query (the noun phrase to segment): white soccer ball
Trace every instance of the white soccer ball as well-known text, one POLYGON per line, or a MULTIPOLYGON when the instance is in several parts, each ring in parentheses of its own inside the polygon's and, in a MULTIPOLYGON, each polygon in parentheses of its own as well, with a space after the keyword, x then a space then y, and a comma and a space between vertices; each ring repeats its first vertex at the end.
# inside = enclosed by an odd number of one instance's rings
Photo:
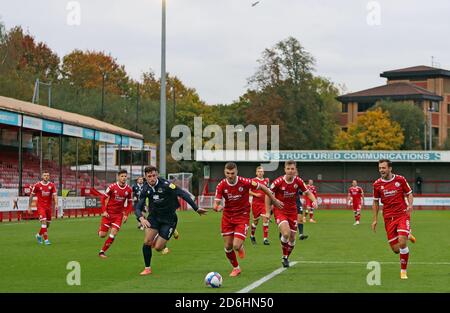
POLYGON ((205 278, 205 282, 206 286, 214 288, 218 288, 221 287, 222 283, 222 277, 219 273, 215 272, 211 272, 207 274, 205 278))

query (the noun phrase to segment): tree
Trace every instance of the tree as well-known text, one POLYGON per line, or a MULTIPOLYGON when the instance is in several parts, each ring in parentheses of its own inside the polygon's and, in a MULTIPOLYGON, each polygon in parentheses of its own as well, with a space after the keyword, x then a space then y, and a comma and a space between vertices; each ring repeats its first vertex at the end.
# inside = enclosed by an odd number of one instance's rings
POLYGON ((325 78, 314 76, 313 72, 315 61, 312 55, 305 50, 296 38, 291 37, 277 43, 274 47, 264 50, 262 57, 258 62, 260 65, 257 71, 249 80, 250 88, 243 97, 248 103, 246 118, 248 123, 257 124, 280 125, 280 149, 326 149, 332 146, 337 129, 337 120, 338 104, 335 98, 338 94, 338 90, 331 81, 325 78))
POLYGON ((335 146, 337 149, 350 150, 398 150, 404 142, 404 136, 400 124, 390 119, 389 112, 384 112, 379 108, 368 112, 364 115, 358 118, 357 122, 351 125, 350 126, 347 132, 341 131, 337 137, 335 142, 335 146))
POLYGON ((401 147, 402 150, 419 150, 423 148, 423 126, 425 122, 425 117, 423 111, 418 107, 410 103, 389 101, 385 101, 382 101, 376 105, 373 109, 381 108, 384 111, 390 112, 389 113, 391 120, 399 123, 403 131, 405 138, 403 145, 401 147))
POLYGON ((105 74, 105 88, 108 92, 120 95, 127 94, 130 86, 130 80, 123 65, 119 65, 113 57, 102 52, 90 51, 82 51, 77 49, 65 56, 64 56, 61 68, 63 78, 76 87, 82 89, 102 88, 103 81, 103 77, 105 74))

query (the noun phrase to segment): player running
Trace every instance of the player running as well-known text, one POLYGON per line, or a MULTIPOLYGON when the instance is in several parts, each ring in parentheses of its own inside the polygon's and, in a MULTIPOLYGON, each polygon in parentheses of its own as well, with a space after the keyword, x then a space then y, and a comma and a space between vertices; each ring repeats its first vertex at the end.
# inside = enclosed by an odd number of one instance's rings
MULTIPOLYGON (((310 220, 309 218, 309 223, 318 223, 313 219, 314 213, 314 208, 310 199, 307 195, 304 195, 305 205, 306 211, 303 212, 303 222, 306 223, 307 216, 309 211, 310 220)), ((307 189, 311 191, 311 192, 317 200, 317 187, 313 185, 313 180, 309 178, 308 182, 307 189)))
MULTIPOLYGON (((265 193, 261 189, 257 190, 256 188, 252 187, 249 192, 253 197, 251 204, 252 213, 253 217, 253 222, 251 226, 251 237, 250 237, 252 244, 256 244, 255 234, 256 228, 259 222, 260 217, 264 218, 263 219, 263 241, 264 245, 269 245, 268 235, 269 219, 270 215, 266 213, 265 202, 265 193)), ((256 177, 252 179, 254 181, 267 187, 269 186, 269 179, 264 177, 264 169, 261 165, 256 168, 256 177)))
MULTIPOLYGON (((276 198, 284 203, 284 207, 282 209, 278 208, 274 208, 274 215, 281 234, 280 238, 282 250, 282 263, 283 267, 289 267, 289 256, 292 252, 295 246, 297 227, 297 211, 296 198, 297 198, 299 188, 311 201, 311 207, 317 208, 317 204, 316 199, 313 194, 305 185, 302 179, 295 175, 296 171, 296 162, 292 161, 287 161, 284 168, 285 172, 285 176, 281 176, 274 180, 270 187, 276 198)), ((271 205, 270 200, 266 197, 266 209, 271 205)))
POLYGON ((383 207, 383 215, 388 241, 393 252, 397 254, 400 253, 400 262, 401 266, 400 279, 407 279, 407 267, 409 256, 409 249, 407 245, 408 237, 414 244, 416 241, 415 237, 410 232, 410 217, 413 207, 413 196, 411 188, 404 177, 392 173, 392 162, 386 159, 379 160, 379 172, 381 177, 374 182, 373 187, 374 194, 373 209, 373 216, 372 229, 375 233, 378 220, 379 200, 381 200, 383 207), (407 196, 407 201, 404 200, 407 196))
POLYGON ((43 239, 46 246, 51 244, 48 238, 48 229, 50 225, 52 217, 52 199, 53 203, 55 212, 59 211, 58 210, 58 203, 57 190, 53 182, 50 182, 50 175, 48 171, 44 171, 41 176, 42 180, 34 185, 29 196, 29 200, 28 213, 31 214, 32 212, 31 208, 32 204, 33 197, 36 196, 37 200, 36 205, 40 223, 41 223, 40 231, 35 236, 39 244, 43 244, 43 239))
POLYGON ((224 174, 226 178, 221 180, 217 186, 214 203, 214 210, 218 212, 223 210, 221 229, 221 233, 223 237, 226 256, 233 267, 230 277, 237 277, 241 272, 236 256, 235 250, 241 259, 245 257, 244 242, 246 238, 250 220, 250 214, 249 191, 251 188, 260 189, 273 201, 274 205, 281 208, 284 204, 275 198, 267 187, 263 184, 257 182, 250 179, 237 176, 238 173, 237 164, 230 162, 225 164, 224 174), (221 205, 222 198, 224 198, 224 206, 221 205))
POLYGON ((135 208, 135 213, 137 218, 145 228, 145 234, 143 248, 142 248, 145 266, 144 270, 139 274, 144 276, 152 273, 151 267, 152 247, 157 251, 162 251, 166 246, 167 241, 170 239, 177 225, 178 217, 177 219, 176 211, 180 206, 178 199, 180 197, 186 201, 199 215, 206 214, 207 210, 198 207, 189 194, 174 184, 160 177, 159 177, 157 168, 153 166, 149 166, 145 168, 145 174, 147 182, 140 196, 140 199, 135 208), (148 198, 149 202, 149 209, 150 213, 147 219, 142 214, 145 203, 148 198))
POLYGON ((113 243, 117 234, 121 227, 122 223, 126 222, 128 218, 128 214, 132 211, 132 188, 126 183, 127 179, 127 171, 123 169, 118 172, 118 181, 110 185, 105 192, 102 200, 102 218, 98 233, 100 238, 105 238, 109 230, 109 235, 98 255, 102 258, 107 258, 105 253, 113 243))
POLYGON ((358 187, 357 182, 358 181, 354 180, 352 181, 352 185, 348 190, 348 202, 349 206, 352 206, 354 213, 355 221, 354 226, 360 224, 360 221, 361 209, 364 203, 364 193, 363 189, 359 186, 358 187))
MULTIPOLYGON (((144 184, 144 180, 141 176, 136 179, 136 183, 132 186, 133 196, 133 207, 135 207, 139 200, 140 194, 142 191, 144 184)), ((137 228, 141 230, 144 230, 144 228, 139 221, 138 224, 137 228)), ((144 208, 144 211, 147 212, 147 210, 148 209, 144 208)))
MULTIPOLYGON (((299 239, 302 240, 306 240, 309 236, 304 234, 303 209, 301 200, 303 193, 300 188, 299 190, 298 188, 296 199, 297 213, 297 225, 299 233, 299 239)), ((299 176, 297 169, 295 172, 295 176, 299 176)))

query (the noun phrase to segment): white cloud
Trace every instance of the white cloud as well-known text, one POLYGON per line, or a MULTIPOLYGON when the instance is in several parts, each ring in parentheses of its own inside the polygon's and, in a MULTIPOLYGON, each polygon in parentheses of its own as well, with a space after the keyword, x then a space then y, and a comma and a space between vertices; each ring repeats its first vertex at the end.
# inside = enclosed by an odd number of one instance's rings
MULTIPOLYGON (((188 86, 196 88, 202 98, 208 103, 230 103, 245 92, 247 78, 253 74, 257 66, 257 60, 264 49, 289 36, 295 36, 317 60, 317 73, 330 78, 337 83, 344 83, 351 92, 385 83, 378 73, 386 70, 421 64, 430 65, 432 54, 443 67, 450 68, 449 43, 444 36, 450 25, 447 14, 450 8, 450 2, 446 0, 423 1, 417 0, 379 0, 381 11, 381 26, 370 26, 366 23, 368 1, 354 0, 339 1, 327 0, 262 0, 255 7, 251 7, 252 0, 167 0, 167 70, 181 78, 188 86)), ((159 76, 160 66, 161 0, 108 1, 104 0, 81 0, 81 26, 67 26, 66 21, 66 1, 56 0, 29 1, 23 0, 9 1, 3 0, 1 16, 7 27, 21 25, 40 40, 44 41, 61 56, 76 48, 107 51, 117 58, 119 63, 123 64, 133 78, 139 78, 142 72, 152 68, 159 76)))

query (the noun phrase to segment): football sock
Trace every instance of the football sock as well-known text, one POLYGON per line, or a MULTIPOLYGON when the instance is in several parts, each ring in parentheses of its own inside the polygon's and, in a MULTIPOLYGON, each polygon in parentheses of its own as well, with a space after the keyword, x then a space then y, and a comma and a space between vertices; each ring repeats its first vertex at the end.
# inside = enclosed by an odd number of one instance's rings
POLYGON ((43 224, 45 225, 41 225, 41 230, 40 228, 39 235, 40 235, 44 237, 44 240, 47 240, 48 239, 47 226, 48 225, 43 224))
POLYGON ((115 238, 115 236, 111 234, 110 234, 108 238, 105 242, 103 246, 101 251, 106 252, 112 244, 115 238))
POLYGON ((400 249, 400 257, 401 269, 406 271, 408 262, 409 256, 409 248, 407 247, 403 249, 400 249))
POLYGON ((303 230, 304 224, 303 223, 299 223, 298 226, 299 235, 302 235, 303 234, 303 230))
POLYGON ((254 237, 256 229, 256 225, 253 223, 252 222, 251 229, 251 236, 254 237))
POLYGON ((264 239, 267 239, 268 237, 268 233, 269 223, 263 223, 263 233, 264 239))
POLYGON ((226 256, 230 262, 233 267, 235 268, 239 266, 235 252, 233 249, 229 250, 227 250, 225 249, 226 256))
POLYGON ((151 260, 152 256, 152 251, 151 246, 144 244, 142 249, 144 258, 145 267, 150 267, 151 260))

